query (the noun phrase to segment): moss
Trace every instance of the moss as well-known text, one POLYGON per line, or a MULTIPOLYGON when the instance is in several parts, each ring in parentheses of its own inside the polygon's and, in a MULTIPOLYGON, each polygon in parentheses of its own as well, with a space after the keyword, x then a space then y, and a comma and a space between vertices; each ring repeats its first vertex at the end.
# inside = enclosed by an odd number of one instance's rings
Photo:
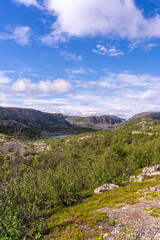
POLYGON ((142 174, 143 168, 139 169, 138 169, 132 174, 136 176, 137 176, 141 174, 142 174))
MULTIPOLYGON (((116 208, 123 207, 124 203, 131 204, 138 202, 138 199, 143 196, 146 186, 154 186, 158 184, 158 181, 147 181, 143 183, 133 183, 127 186, 108 192, 106 192, 100 195, 93 195, 87 198, 83 202, 71 207, 65 208, 60 208, 52 210, 52 216, 48 219, 47 223, 47 227, 50 233, 55 240, 58 235, 60 239, 71 239, 75 240, 79 233, 83 238, 83 234, 91 238, 93 235, 97 240, 103 230, 99 229, 97 224, 106 224, 110 225, 112 224, 107 213, 103 212, 99 212, 99 209, 107 207, 116 208), (79 230, 79 226, 83 226, 83 231, 79 230), (136 192, 142 190, 138 193, 136 192), (54 232, 56 227, 56 232, 54 232)), ((48 240, 49 238, 50 235, 48 235, 48 240)))
POLYGON ((110 206, 110 208, 115 209, 119 209, 125 206, 123 205, 125 204, 117 204, 110 206))
POLYGON ((152 207, 143 209, 143 210, 148 212, 150 216, 157 218, 160 216, 160 207, 154 206, 152 207))
POLYGON ((148 214, 153 217, 158 218, 160 213, 155 212, 152 212, 148 214))

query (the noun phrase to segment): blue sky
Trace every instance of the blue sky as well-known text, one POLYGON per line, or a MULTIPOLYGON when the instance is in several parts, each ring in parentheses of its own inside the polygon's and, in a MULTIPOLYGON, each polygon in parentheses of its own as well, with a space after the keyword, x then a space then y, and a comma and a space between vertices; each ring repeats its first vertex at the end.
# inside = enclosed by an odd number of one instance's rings
POLYGON ((110 114, 127 118, 137 113, 147 111, 160 111, 160 10, 160 0, 150 0, 146 1, 138 0, 29 0, 6 0, 0 2, 0 106, 11 106, 37 109, 48 112, 58 112, 70 115, 93 115, 110 114))

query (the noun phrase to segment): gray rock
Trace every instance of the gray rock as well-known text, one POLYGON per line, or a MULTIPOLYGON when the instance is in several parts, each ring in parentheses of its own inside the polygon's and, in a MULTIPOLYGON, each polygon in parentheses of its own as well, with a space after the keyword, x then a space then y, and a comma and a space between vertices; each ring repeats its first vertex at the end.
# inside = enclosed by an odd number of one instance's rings
POLYGON ((147 168, 149 167, 147 167, 143 169, 143 174, 148 175, 156 175, 156 173, 159 172, 159 174, 157 174, 158 176, 160 174, 160 164, 154 166, 152 167, 147 168))
POLYGON ((160 191, 160 185, 155 185, 157 186, 151 187, 150 186, 149 191, 160 191))
POLYGON ((131 176, 130 179, 130 183, 131 181, 136 182, 142 182, 144 180, 144 176, 146 175, 143 174, 141 174, 137 176, 131 176))
POLYGON ((104 184, 101 186, 95 189, 94 192, 96 194, 101 194, 105 191, 108 190, 112 190, 116 188, 119 188, 119 186, 114 184, 106 184, 108 183, 104 184))
POLYGON ((141 174, 137 176, 130 176, 130 182, 140 182, 144 181, 144 177, 147 176, 153 176, 160 175, 160 164, 159 164, 157 165, 156 165, 152 167, 147 167, 143 169, 143 174, 141 174))
POLYGON ((114 227, 111 233, 114 235, 118 235, 121 231, 122 230, 121 225, 114 227))

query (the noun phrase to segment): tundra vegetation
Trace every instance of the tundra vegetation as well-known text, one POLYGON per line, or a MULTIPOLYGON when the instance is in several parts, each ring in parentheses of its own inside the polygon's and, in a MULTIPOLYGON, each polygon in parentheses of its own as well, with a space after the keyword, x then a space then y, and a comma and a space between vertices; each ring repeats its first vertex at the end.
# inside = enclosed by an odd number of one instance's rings
MULTIPOLYGON (((45 139, 22 142, 4 135, 0 135, 0 239, 5 240, 46 239, 86 239, 93 236, 95 240, 100 238, 101 231, 97 226, 97 222, 107 222, 111 225, 115 224, 114 220, 111 221, 106 213, 96 212, 97 209, 106 206, 111 206, 116 207, 115 204, 131 204, 136 202, 140 196, 137 191, 147 186, 153 186, 158 183, 158 180, 142 183, 132 183, 128 185, 130 175, 141 173, 143 167, 152 166, 160 163, 160 122, 151 120, 137 120, 118 127, 112 131, 101 131, 82 134, 60 139, 45 139), (111 191, 98 196, 93 195, 93 189, 105 183, 112 183, 117 184, 122 187, 111 191), (85 229, 80 228, 79 225, 84 225, 85 229)), ((154 214, 159 215, 159 209, 155 209, 154 214)))

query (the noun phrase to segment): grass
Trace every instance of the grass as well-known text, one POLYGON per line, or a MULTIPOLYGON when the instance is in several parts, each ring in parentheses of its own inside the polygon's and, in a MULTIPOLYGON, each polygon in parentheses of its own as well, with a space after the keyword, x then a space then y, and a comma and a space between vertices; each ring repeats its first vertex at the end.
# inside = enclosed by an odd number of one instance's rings
MULTIPOLYGON (((144 194, 146 187, 150 187, 159 184, 158 179, 153 181, 147 181, 140 183, 131 183, 130 185, 110 191, 104 193, 100 195, 92 195, 84 200, 80 203, 74 206, 68 207, 67 208, 61 207, 55 208, 50 210, 50 216, 47 221, 46 231, 46 235, 44 239, 59 239, 68 240, 70 239, 75 240, 79 239, 81 240, 89 238, 89 237, 95 239, 100 239, 100 235, 103 233, 103 229, 100 229, 99 226, 104 224, 106 225, 112 226, 112 222, 107 214, 98 210, 105 207, 114 208, 119 208, 124 206, 124 204, 133 204, 140 201, 139 200, 144 194)), ((152 213, 155 217, 160 213, 160 209, 155 208, 152 213)), ((154 196, 152 194, 152 199, 154 196)))

